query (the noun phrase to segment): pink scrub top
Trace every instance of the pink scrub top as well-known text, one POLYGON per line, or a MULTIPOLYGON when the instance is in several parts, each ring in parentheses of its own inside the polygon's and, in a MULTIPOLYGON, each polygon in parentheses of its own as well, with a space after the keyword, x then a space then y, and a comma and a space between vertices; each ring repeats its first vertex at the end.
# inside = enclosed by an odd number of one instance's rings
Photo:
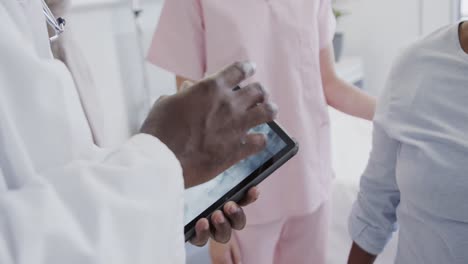
POLYGON ((320 50, 330 46, 334 35, 335 21, 332 11, 330 0, 239 0, 231 1, 209 0, 166 0, 148 57, 151 62, 167 70, 185 78, 197 80, 235 61, 251 60, 257 64, 257 73, 251 81, 259 81, 270 91, 272 98, 278 105, 280 110, 278 121, 300 144, 300 152, 295 158, 260 185, 261 197, 256 203, 246 208, 250 224, 259 224, 286 217, 313 213, 329 196, 332 179, 329 115, 322 85, 319 56, 320 50))

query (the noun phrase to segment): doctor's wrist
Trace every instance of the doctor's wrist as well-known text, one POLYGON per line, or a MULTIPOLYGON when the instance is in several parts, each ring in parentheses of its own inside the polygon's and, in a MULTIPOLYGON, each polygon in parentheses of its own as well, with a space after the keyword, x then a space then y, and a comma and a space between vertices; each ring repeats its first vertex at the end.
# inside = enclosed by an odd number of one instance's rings
POLYGON ((166 146, 174 155, 179 162, 183 171, 184 185, 185 189, 195 186, 199 184, 196 179, 198 178, 195 176, 199 173, 203 173, 197 170, 194 165, 188 154, 174 142, 174 137, 166 137, 162 135, 156 131, 152 131, 152 129, 148 129, 148 127, 143 126, 140 133, 152 136, 156 138, 166 146))

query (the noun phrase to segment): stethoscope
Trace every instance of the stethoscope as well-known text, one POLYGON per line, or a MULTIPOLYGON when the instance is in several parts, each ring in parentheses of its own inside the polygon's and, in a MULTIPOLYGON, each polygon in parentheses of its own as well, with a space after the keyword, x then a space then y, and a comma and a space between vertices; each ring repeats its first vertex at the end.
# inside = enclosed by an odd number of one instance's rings
POLYGON ((42 0, 43 12, 46 18, 46 20, 49 26, 53 29, 55 34, 54 35, 50 37, 50 42, 54 41, 59 38, 59 36, 63 33, 65 29, 66 21, 65 19, 61 17, 55 18, 55 17, 51 11, 47 4, 44 0, 42 0))

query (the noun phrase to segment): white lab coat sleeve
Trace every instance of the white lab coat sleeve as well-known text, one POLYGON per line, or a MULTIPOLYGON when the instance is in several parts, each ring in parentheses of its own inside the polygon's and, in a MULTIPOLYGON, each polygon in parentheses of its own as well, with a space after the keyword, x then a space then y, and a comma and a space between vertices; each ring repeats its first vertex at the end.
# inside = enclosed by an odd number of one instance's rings
MULTIPOLYGON (((54 159, 47 159, 46 155, 54 155, 66 148, 78 149, 74 140, 64 141, 68 136, 79 139, 75 130, 80 127, 81 117, 66 107, 74 102, 54 102, 49 96, 60 98, 73 84, 63 66, 53 62, 43 61, 35 54, 34 44, 26 41, 28 33, 21 11, 8 9, 14 1, 0 0, 0 124, 0 264, 66 264, 130 263, 135 264, 158 263, 169 264, 184 263, 183 210, 183 180, 181 166, 170 150, 154 137, 141 134, 135 136, 122 146, 113 150, 105 150, 89 147, 90 151, 82 155, 80 150, 80 160, 66 157, 73 151, 64 151, 64 158, 52 166, 54 159), (44 148, 42 141, 50 143, 50 149, 44 148), (42 150, 42 158, 36 154, 42 150), (45 90, 50 87, 63 88, 45 90), (58 117, 69 117, 65 121, 58 117), (40 125, 35 127, 31 123, 40 125)), ((87 139, 78 142, 86 145, 87 139)))
POLYGON ((0 264, 20 263, 53 264, 58 263, 184 263, 182 223, 183 201, 183 186, 180 166, 164 145, 147 135, 137 135, 121 148, 106 155, 100 160, 74 162, 62 168, 53 169, 41 175, 30 175, 29 180, 20 187, 1 192, 0 200, 0 264))

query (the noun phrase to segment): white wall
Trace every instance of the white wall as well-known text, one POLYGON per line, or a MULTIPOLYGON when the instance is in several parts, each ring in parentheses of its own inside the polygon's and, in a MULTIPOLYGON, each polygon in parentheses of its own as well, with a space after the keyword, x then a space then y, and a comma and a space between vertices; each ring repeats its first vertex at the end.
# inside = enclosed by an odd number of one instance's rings
POLYGON ((455 6, 459 4, 459 0, 423 0, 423 11, 422 15, 423 27, 423 34, 428 34, 432 32, 438 28, 442 25, 450 23, 457 20, 460 15, 454 12, 459 12, 459 6, 457 7, 455 6))
POLYGON ((341 0, 339 5, 351 14, 338 21, 338 30, 345 32, 345 42, 344 55, 363 56, 365 67, 365 89, 374 94, 378 94, 384 85, 393 61, 403 48, 407 46, 424 34, 428 33, 439 27, 453 21, 453 0, 341 0))

